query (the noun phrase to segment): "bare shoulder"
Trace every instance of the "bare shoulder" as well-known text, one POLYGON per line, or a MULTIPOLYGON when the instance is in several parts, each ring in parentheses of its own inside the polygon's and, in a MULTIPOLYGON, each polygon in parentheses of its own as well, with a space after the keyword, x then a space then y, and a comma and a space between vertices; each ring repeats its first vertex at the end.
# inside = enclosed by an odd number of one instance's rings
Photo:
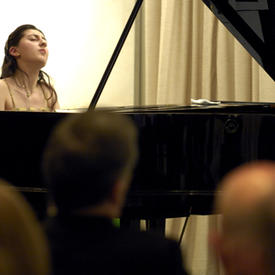
POLYGON ((9 91, 6 81, 4 79, 0 79, 0 110, 5 110, 6 108, 6 106, 9 100, 9 91))
POLYGON ((0 79, 0 86, 1 90, 3 87, 7 87, 7 86, 4 79, 0 79))
POLYGON ((0 79, 0 95, 1 99, 2 97, 7 95, 8 93, 8 87, 6 81, 4 79, 0 79))

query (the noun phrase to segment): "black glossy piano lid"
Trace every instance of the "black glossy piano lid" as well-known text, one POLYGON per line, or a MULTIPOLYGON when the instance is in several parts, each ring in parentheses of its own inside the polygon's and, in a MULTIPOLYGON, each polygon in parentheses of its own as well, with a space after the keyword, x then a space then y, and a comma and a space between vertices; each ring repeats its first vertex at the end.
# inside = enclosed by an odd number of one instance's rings
POLYGON ((202 0, 210 9, 215 15, 235 37, 247 50, 271 77, 275 81, 275 4, 275 0, 202 0))

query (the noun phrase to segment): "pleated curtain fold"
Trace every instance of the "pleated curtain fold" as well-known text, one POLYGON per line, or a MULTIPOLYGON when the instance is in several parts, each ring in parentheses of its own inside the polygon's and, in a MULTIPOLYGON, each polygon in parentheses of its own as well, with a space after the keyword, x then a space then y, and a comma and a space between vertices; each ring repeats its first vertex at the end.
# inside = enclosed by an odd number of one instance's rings
POLYGON ((140 91, 140 104, 176 104, 189 105, 192 98, 205 98, 211 100, 269 102, 275 102, 275 91, 274 82, 232 35, 204 4, 201 0, 148 0, 143 3, 141 14, 140 61, 141 71, 140 80, 141 84, 140 91))

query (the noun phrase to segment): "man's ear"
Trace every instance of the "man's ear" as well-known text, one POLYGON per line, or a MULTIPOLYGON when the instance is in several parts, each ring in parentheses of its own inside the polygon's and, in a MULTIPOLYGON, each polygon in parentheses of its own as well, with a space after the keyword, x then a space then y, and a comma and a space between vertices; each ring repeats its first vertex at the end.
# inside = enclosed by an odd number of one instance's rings
POLYGON ((11 48, 10 46, 9 53, 10 55, 14 57, 16 57, 20 56, 20 54, 17 49, 17 47, 13 46, 11 48))

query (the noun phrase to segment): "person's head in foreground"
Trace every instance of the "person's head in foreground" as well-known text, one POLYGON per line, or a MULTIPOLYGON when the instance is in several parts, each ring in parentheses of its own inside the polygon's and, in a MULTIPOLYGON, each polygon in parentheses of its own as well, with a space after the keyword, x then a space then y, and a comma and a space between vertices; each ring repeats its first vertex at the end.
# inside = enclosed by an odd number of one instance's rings
POLYGON ((218 212, 222 214, 222 227, 221 232, 216 232, 211 235, 210 242, 214 248, 219 258, 223 263, 226 274, 233 275, 256 275, 275 274, 275 174, 275 162, 269 161, 258 161, 242 165, 226 175, 219 186, 220 195, 216 197, 216 207, 218 212))
POLYGON ((0 274, 11 275, 50 275, 50 269, 49 250, 47 240, 42 228, 37 220, 33 211, 23 196, 12 186, 0 179, 0 260, 0 274))
POLYGON ((64 119, 54 130, 46 147, 44 155, 43 168, 46 184, 48 184, 50 193, 57 208, 59 214, 79 214, 105 216, 111 218, 120 216, 123 205, 137 158, 137 130, 130 118, 126 116, 117 114, 98 111, 89 111, 85 113, 72 115, 64 119))

